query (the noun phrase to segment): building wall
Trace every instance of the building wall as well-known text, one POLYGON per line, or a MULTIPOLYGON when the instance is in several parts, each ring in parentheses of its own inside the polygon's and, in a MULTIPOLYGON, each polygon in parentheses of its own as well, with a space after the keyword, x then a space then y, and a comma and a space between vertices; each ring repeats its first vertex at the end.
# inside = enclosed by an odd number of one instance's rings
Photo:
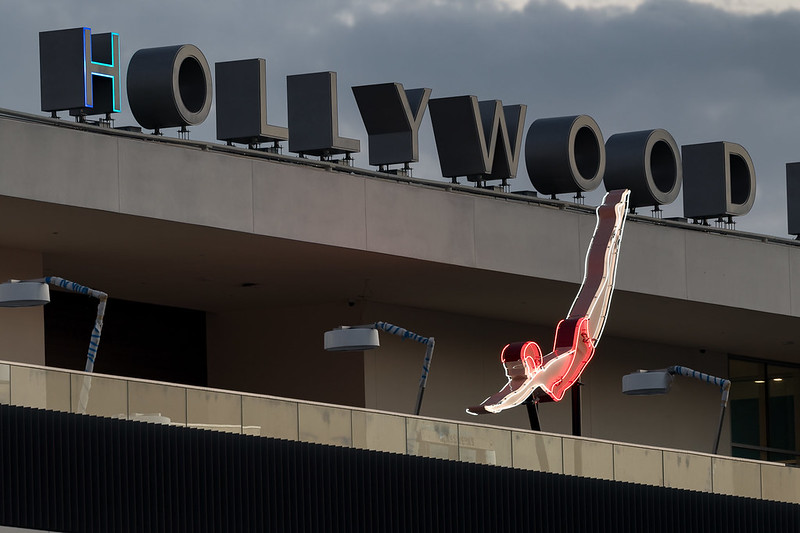
MULTIPOLYGON (((718 376, 727 376, 727 354, 715 352, 701 353, 700 349, 651 343, 605 335, 582 378, 582 434, 589 437, 707 452, 711 451, 717 427, 721 397, 719 388, 688 378, 676 378, 670 393, 662 396, 638 397, 622 395, 621 376, 641 368, 656 369, 678 364, 718 376)), ((494 415, 471 416, 465 413, 465 407, 478 404, 505 384, 506 378, 499 357, 502 347, 509 342, 532 340, 537 342, 545 353, 551 349, 556 325, 548 327, 374 303, 365 308, 365 322, 386 321, 436 339, 436 347, 421 412, 424 416, 526 429, 530 427, 526 409, 522 406, 494 415)), ((365 407, 410 414, 413 410, 425 346, 381 332, 381 348, 364 353, 365 407)), ((568 434, 572 432, 571 393, 560 402, 540 403, 539 414, 542 430, 568 434)), ((727 417, 720 444, 720 453, 730 452, 730 431, 727 417)))
MULTIPOLYGON (((0 118, 0 195, 241 232, 490 271, 572 283, 581 281, 584 256, 595 222, 593 213, 566 205, 530 204, 521 197, 511 198, 417 183, 407 183, 299 164, 254 157, 218 145, 198 143, 159 142, 151 136, 119 135, 110 130, 79 131, 75 128, 0 118), (52 147, 43 158, 40 146, 52 147)), ((677 228, 666 228, 641 219, 628 221, 619 268, 621 290, 798 317, 800 312, 800 247, 677 228)))
MULTIPOLYGON (((325 354, 321 333, 336 326, 385 320, 438 339, 422 413, 429 416, 468 420, 463 408, 480 402, 505 382, 498 352, 506 342, 530 339, 549 349, 557 319, 565 315, 580 280, 595 218, 588 208, 436 183, 403 180, 291 158, 278 161, 221 145, 182 142, 68 125, 2 117, 0 125, 0 244, 11 249, 30 236, 32 252, 5 251, 1 264, 8 277, 38 277, 43 270, 94 286, 116 297, 207 312, 208 386, 406 412, 413 408, 423 349, 383 334, 383 348, 366 354, 325 354), (261 296, 227 298, 246 290, 261 296), (254 279, 261 287, 244 289, 254 279), (59 244, 49 237, 60 230, 59 244)), ((619 393, 621 374, 637 369, 682 364, 724 377, 726 352, 798 360, 793 347, 800 344, 800 248, 789 242, 773 242, 633 217, 627 223, 609 326, 584 380, 584 434, 700 450, 708 450, 705 424, 714 425, 717 407, 714 388, 681 383, 665 398, 625 398, 619 393), (679 431, 680 413, 692 413, 691 431, 679 431)), ((3 358, 44 364, 41 310, 6 310, 1 321, 3 358)), ((570 432, 570 399, 541 407, 542 425, 549 431, 570 432)), ((523 408, 484 419, 500 425, 527 427, 523 408)))

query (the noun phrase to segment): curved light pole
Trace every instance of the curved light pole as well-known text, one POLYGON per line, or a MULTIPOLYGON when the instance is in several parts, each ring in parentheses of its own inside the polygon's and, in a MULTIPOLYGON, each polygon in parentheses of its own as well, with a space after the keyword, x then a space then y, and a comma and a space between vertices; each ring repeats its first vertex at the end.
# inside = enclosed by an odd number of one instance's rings
POLYGON ((667 369, 650 371, 642 370, 623 376, 622 387, 623 394, 634 395, 647 395, 664 394, 669 392, 674 375, 694 378, 720 387, 722 393, 720 416, 713 448, 713 454, 717 453, 731 385, 731 381, 693 370, 683 366, 669 366, 667 369))
POLYGON ((328 351, 363 351, 379 347, 378 329, 379 330, 424 344, 426 348, 415 407, 414 414, 419 416, 423 397, 426 386, 436 340, 432 337, 425 337, 412 332, 404 328, 385 322, 378 321, 372 324, 353 326, 344 326, 325 332, 324 337, 324 348, 328 351))

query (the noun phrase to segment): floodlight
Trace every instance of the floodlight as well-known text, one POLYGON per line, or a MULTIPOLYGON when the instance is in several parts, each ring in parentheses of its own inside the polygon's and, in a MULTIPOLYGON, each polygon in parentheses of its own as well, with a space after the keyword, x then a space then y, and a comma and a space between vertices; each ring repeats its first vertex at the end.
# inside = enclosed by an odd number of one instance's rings
POLYGON ((664 394, 669 392, 673 377, 667 370, 659 370, 653 371, 639 370, 637 372, 623 376, 622 387, 623 394, 634 395, 645 395, 664 394))
POLYGON ((50 302, 48 285, 44 282, 40 281, 27 281, 11 280, 0 285, 0 307, 28 307, 44 305, 50 302))
POLYGON ((328 351, 361 351, 373 349, 380 346, 378 333, 377 329, 371 327, 353 327, 344 326, 324 333, 324 348, 328 351))

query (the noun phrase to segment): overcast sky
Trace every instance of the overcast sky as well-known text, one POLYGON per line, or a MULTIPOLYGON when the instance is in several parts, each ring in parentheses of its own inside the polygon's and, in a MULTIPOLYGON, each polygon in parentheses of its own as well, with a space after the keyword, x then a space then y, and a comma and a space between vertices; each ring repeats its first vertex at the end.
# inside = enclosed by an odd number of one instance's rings
MULTIPOLYGON (((654 128, 666 128, 680 145, 724 140, 744 145, 755 163, 758 195, 752 212, 738 220, 737 229, 787 237, 785 163, 800 161, 800 70, 797 58, 800 47, 800 0, 299 0, 275 2, 260 0, 142 0, 132 1, 0 0, 0 68, 0 107, 39 114, 38 31, 87 26, 97 33, 116 32, 121 36, 123 75, 133 53, 142 48, 189 43, 199 46, 212 66, 215 61, 266 57, 269 123, 286 126, 286 75, 329 70, 338 72, 340 135, 362 139, 362 153, 356 156, 356 166, 368 168, 366 133, 350 90, 351 86, 396 81, 408 88, 430 87, 433 98, 469 94, 528 106, 526 129, 537 118, 589 113, 598 123, 606 139, 616 133, 654 128)), ((420 163, 414 165, 415 177, 442 179, 428 116, 421 127, 420 163)), ((191 138, 214 141, 214 111, 204 125, 192 128, 191 138)), ((523 159, 512 190, 531 189, 523 159)), ((122 112, 117 116, 116 125, 134 124, 125 98, 122 112)), ((682 197, 665 209, 667 217, 682 215, 682 197)), ((596 204, 603 187, 586 202, 596 204)))

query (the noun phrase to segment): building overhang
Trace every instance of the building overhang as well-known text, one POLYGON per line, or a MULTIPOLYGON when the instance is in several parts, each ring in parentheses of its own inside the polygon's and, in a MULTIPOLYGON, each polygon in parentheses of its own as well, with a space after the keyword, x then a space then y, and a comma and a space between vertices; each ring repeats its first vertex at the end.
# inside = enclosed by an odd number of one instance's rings
MULTIPOLYGON (((114 297, 215 312, 238 308, 274 307, 363 300, 549 326, 556 324, 569 307, 582 276, 582 261, 595 220, 591 209, 562 202, 545 201, 343 168, 286 157, 265 157, 253 151, 209 146, 52 121, 1 117, 0 136, 0 247, 41 252, 45 273, 89 281, 114 297)), ((795 360, 800 331, 794 325, 800 311, 800 248, 791 241, 712 230, 632 216, 627 225, 607 334, 636 340, 795 360)))

